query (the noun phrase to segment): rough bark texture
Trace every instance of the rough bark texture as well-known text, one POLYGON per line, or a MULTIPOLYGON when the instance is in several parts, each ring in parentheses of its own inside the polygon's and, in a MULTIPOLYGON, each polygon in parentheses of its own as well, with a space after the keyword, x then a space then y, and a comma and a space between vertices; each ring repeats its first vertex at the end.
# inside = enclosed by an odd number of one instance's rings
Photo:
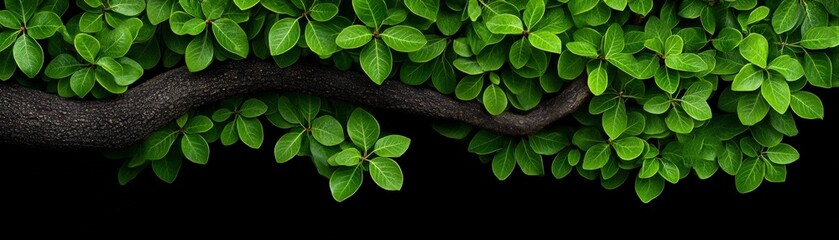
POLYGON ((366 107, 383 108, 442 119, 461 121, 482 128, 509 135, 521 136, 538 131, 549 124, 575 111, 589 95, 583 77, 569 84, 557 95, 545 100, 533 110, 523 114, 508 112, 495 116, 488 114, 480 103, 474 101, 466 102, 441 94, 433 89, 409 86, 393 80, 386 81, 383 85, 377 86, 362 73, 350 71, 346 72, 303 59, 289 68, 280 69, 273 62, 257 60, 219 62, 199 73, 189 73, 184 66, 161 74, 131 89, 122 95, 107 100, 73 100, 10 83, 0 83, 0 143, 46 148, 75 149, 111 149, 130 146, 189 110, 202 105, 240 94, 271 90, 293 91, 355 103, 366 107))

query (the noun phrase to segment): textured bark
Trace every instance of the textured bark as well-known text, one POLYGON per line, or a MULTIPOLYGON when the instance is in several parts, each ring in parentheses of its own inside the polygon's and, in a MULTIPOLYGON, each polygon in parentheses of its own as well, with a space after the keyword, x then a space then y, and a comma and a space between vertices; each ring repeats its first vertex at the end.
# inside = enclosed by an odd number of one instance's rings
POLYGON ((524 114, 513 113, 509 111, 497 116, 492 116, 486 112, 481 104, 475 101, 464 102, 428 88, 409 86, 393 80, 386 81, 383 85, 377 86, 362 73, 351 71, 345 72, 312 61, 302 60, 290 67, 282 69, 277 67, 273 62, 256 60, 218 62, 200 73, 189 73, 185 67, 170 70, 130 89, 122 95, 107 100, 73 100, 10 83, 0 83, 0 143, 46 148, 75 149, 112 149, 130 146, 189 110, 209 103, 240 94, 272 90, 294 91, 334 99, 342 100, 368 107, 389 109, 420 115, 463 122, 482 128, 508 135, 520 136, 535 132, 576 110, 589 96, 584 78, 578 79, 565 86, 561 93, 547 99, 534 109, 524 114))

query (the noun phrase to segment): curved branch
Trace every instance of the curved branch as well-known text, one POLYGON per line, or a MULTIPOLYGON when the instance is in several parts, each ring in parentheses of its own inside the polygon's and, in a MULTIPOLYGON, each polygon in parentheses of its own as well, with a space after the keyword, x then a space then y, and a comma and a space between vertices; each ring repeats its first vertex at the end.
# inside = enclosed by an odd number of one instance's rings
POLYGON ((490 116, 477 101, 464 102, 442 94, 432 89, 405 85, 398 81, 391 80, 378 87, 362 73, 351 71, 346 72, 308 60, 302 60, 290 67, 280 69, 272 61, 252 60, 219 62, 199 73, 189 73, 185 67, 170 70, 132 88, 122 95, 107 100, 81 100, 65 99, 55 95, 9 83, 0 83, 0 143, 50 148, 79 149, 112 149, 130 146, 189 110, 213 102, 235 95, 270 90, 280 90, 300 92, 327 98, 339 99, 368 107, 381 108, 444 119, 459 121, 504 134, 520 136, 535 132, 555 121, 575 111, 589 95, 584 78, 578 79, 567 85, 561 93, 544 101, 534 109, 524 114, 506 112, 497 116, 490 116))

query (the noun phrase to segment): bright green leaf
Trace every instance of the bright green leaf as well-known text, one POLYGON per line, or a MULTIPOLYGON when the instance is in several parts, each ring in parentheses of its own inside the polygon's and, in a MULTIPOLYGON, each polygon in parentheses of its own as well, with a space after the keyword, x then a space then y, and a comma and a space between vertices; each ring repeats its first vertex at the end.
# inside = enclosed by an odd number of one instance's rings
POLYGON ((214 35, 218 43, 226 50, 243 58, 247 57, 249 50, 249 45, 247 36, 242 28, 237 23, 230 19, 222 18, 214 21, 212 25, 214 35))
POLYGON ((209 146, 206 141, 201 135, 195 134, 184 134, 181 140, 181 149, 185 157, 189 160, 195 163, 200 164, 207 164, 209 157, 209 146))
POLYGON ((393 159, 382 157, 373 158, 369 163, 370 175, 374 182, 383 189, 391 191, 395 191, 400 190, 403 184, 403 175, 400 167, 393 159))
MULTIPOLYGON (((330 177, 330 189, 333 197, 336 201, 341 202, 353 195, 361 186, 363 179, 362 175, 363 171, 361 165, 350 167, 341 167, 335 170, 330 177)), ((357 0, 352 2, 358 2, 357 0)))
POLYGON ((299 39, 301 34, 300 24, 298 23, 298 19, 294 18, 283 18, 273 24, 268 34, 268 43, 271 56, 276 56, 285 53, 292 48, 297 45, 299 39))
POLYGON ((350 138, 355 145, 365 150, 369 149, 374 146, 375 143, 378 139, 380 132, 380 128, 378 123, 372 115, 366 111, 360 108, 356 108, 352 113, 347 124, 347 131, 350 138))
POLYGON ((420 50, 427 42, 425 36, 417 29, 409 26, 399 25, 385 29, 380 35, 386 45, 396 51, 403 52, 412 52, 420 50))
POLYGON ((361 25, 353 25, 343 29, 338 35, 336 39, 336 44, 340 47, 346 49, 351 49, 358 48, 365 45, 373 39, 373 35, 369 28, 365 26, 361 25))
POLYGON ((804 91, 799 91, 792 94, 791 97, 790 106, 795 114, 802 118, 807 119, 824 119, 824 107, 821 101, 818 96, 812 93, 804 91))
POLYGON ((742 41, 739 46, 739 51, 741 55, 750 62, 762 68, 766 68, 767 61, 768 55, 768 42, 766 38, 760 34, 752 33, 745 37, 742 41))

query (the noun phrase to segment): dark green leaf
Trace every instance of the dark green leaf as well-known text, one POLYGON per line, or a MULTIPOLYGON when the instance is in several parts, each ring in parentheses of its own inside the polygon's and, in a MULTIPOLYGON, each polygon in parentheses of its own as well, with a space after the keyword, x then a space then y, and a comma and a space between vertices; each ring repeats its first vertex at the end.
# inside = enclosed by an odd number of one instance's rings
POLYGON ((440 0, 415 0, 413 1, 404 1, 405 5, 412 13, 431 21, 436 21, 437 19, 440 4, 440 0))
POLYGON ((780 34, 792 30, 797 24, 803 9, 799 3, 795 1, 782 1, 775 10, 771 20, 773 28, 777 34, 780 34))
POLYGON ((212 62, 214 54, 214 49, 212 41, 209 38, 210 33, 206 33, 201 35, 194 38, 189 44, 186 49, 185 54, 185 61, 189 71, 193 72, 197 72, 206 69, 212 62))
POLYGON ((313 5, 309 11, 310 16, 315 20, 323 22, 332 19, 339 11, 338 6, 334 4, 330 3, 318 3, 313 5))
POLYGON ((665 122, 668 128, 672 131, 678 133, 686 134, 691 132, 695 124, 693 119, 688 115, 684 112, 677 109, 672 109, 665 118, 665 122))
POLYGON ((328 115, 327 115, 316 118, 312 122, 311 130, 313 138, 321 144, 325 146, 333 146, 338 144, 344 141, 344 135, 343 128, 339 121, 333 117, 328 115))
POLYGON ((770 106, 777 112, 782 114, 785 113, 790 103, 790 89, 788 84, 780 75, 773 73, 763 82, 761 89, 761 94, 770 106))
POLYGON ((734 78, 731 89, 735 91, 753 91, 758 89, 763 83, 766 76, 764 71, 757 66, 752 64, 745 64, 741 69, 734 78))
POLYGON ((77 96, 82 97, 86 96, 89 91, 94 88, 95 82, 95 72, 90 68, 85 68, 78 71, 73 74, 70 79, 70 86, 73 91, 77 96))
POLYGON ((173 183, 177 176, 182 164, 182 156, 176 151, 167 155, 163 158, 157 161, 152 161, 152 167, 153 171, 159 178, 165 182, 169 183, 173 183))
POLYGON ((157 25, 161 23, 170 18, 170 16, 175 9, 179 6, 176 0, 148 0, 147 2, 146 13, 150 22, 154 25, 157 25))
MULTIPOLYGON (((44 55, 43 50, 39 44, 34 39, 27 35, 23 35, 16 40, 13 49, 13 55, 19 69, 29 78, 34 78, 40 71, 43 65, 44 59, 44 55)), ((8 62, 3 64, 9 64, 8 62)))
POLYGON ((145 158, 149 160, 158 160, 163 158, 166 156, 177 137, 174 132, 163 130, 154 132, 145 138, 143 145, 143 150, 145 158))
POLYGON ((830 57, 824 53, 813 52, 803 54, 805 59, 803 68, 805 77, 809 83, 816 87, 829 88, 833 86, 831 78, 833 74, 832 61, 830 57))
POLYGON ((63 26, 63 24, 60 18, 56 13, 50 12, 45 11, 43 12, 38 12, 31 18, 27 24, 27 29, 26 31, 28 35, 35 39, 44 39, 52 36, 57 30, 63 26))
POLYGON ((539 176, 544 175, 544 166, 541 155, 538 154, 531 149, 527 141, 522 140, 516 145, 514 156, 520 168, 525 175, 534 176, 539 176))
POLYGON ((184 132, 192 134, 204 133, 208 131, 213 128, 213 122, 207 116, 199 115, 189 119, 184 128, 184 132))
MULTIPOLYGON (((492 166, 493 174, 500 180, 504 180, 509 177, 515 168, 516 165, 515 152, 512 141, 506 141, 506 145, 502 141, 497 141, 499 150, 492 158, 492 166)), ((470 146, 471 149, 471 143, 470 146)))
POLYGON ((70 76, 77 71, 81 69, 83 65, 77 61, 74 57, 69 54, 62 54, 55 57, 47 66, 44 73, 47 76, 54 79, 60 79, 65 78, 70 76))
POLYGON ((492 153, 502 149, 504 145, 505 139, 504 137, 495 133, 487 131, 481 130, 476 133, 473 137, 468 146, 468 151, 474 153, 481 155, 484 155, 492 153))

